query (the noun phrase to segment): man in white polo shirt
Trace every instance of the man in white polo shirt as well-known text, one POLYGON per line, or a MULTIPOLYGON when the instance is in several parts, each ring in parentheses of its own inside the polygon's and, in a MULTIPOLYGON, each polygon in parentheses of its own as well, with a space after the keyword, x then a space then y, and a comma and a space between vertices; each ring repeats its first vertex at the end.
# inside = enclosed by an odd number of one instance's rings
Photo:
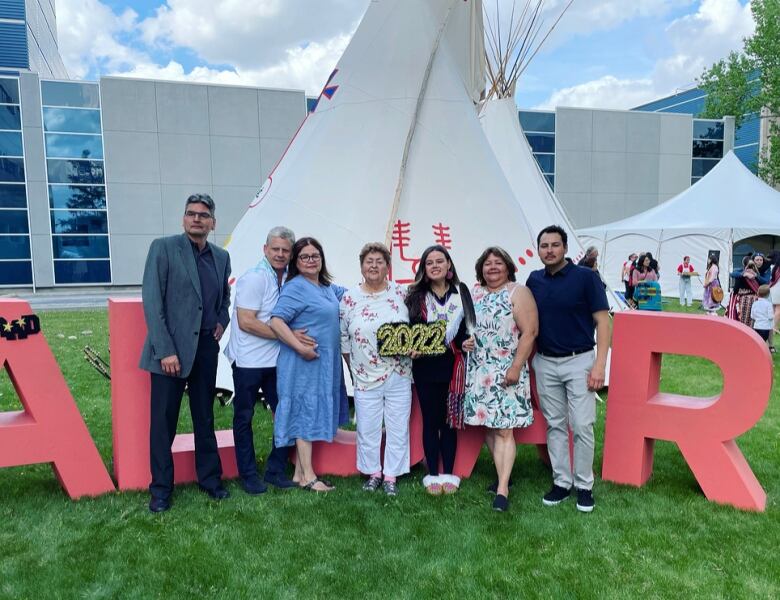
MULTIPOLYGON (((267 488, 258 473, 253 440, 252 422, 258 390, 261 389, 272 411, 276 410, 278 399, 276 389, 276 365, 279 352, 279 342, 268 324, 271 312, 277 302, 281 288, 285 280, 292 247, 295 241, 294 233, 290 229, 279 226, 270 231, 263 247, 264 257, 256 266, 242 275, 237 281, 231 334, 225 353, 232 366, 234 386, 234 412, 233 427, 237 465, 243 488, 248 493, 254 495, 264 493, 267 488)), ((297 487, 297 483, 289 479, 285 472, 290 447, 276 447, 272 440, 272 449, 267 460, 264 481, 281 489, 297 487)), ((305 331, 296 331, 296 335, 304 342, 314 344, 314 340, 305 335, 305 331)))

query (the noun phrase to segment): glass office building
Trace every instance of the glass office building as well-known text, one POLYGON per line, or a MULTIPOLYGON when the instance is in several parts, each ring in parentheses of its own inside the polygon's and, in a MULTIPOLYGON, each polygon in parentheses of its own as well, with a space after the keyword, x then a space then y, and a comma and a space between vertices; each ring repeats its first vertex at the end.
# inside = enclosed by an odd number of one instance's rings
POLYGON ((0 285, 31 285, 33 281, 30 238, 30 229, 26 188, 24 154, 21 120, 21 110, 18 78, 2 77, 0 81, 0 285))
MULTIPOLYGON (((639 106, 633 109, 637 111, 659 112, 698 115, 704 110, 707 96, 706 92, 699 88, 694 88, 639 106)), ((755 173, 758 165, 760 148, 760 119, 758 114, 746 115, 741 125, 736 129, 733 150, 736 156, 750 169, 755 173)), ((705 169, 708 165, 705 159, 713 157, 698 155, 695 150, 693 158, 704 159, 697 163, 692 172, 692 177, 694 181, 706 173, 705 169)), ((694 151, 697 146, 694 142, 694 151)))

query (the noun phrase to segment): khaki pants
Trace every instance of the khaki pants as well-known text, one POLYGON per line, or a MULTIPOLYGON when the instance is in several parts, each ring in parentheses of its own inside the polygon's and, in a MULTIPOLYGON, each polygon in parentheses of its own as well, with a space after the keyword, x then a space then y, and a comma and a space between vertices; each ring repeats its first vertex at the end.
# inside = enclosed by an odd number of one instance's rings
POLYGON ((595 359, 594 350, 570 357, 554 358, 536 354, 532 363, 536 378, 536 384, 541 410, 547 422, 547 437, 548 451, 553 472, 554 484, 563 488, 592 489, 594 480, 592 467, 594 458, 595 441, 593 429, 595 418, 595 393, 587 389, 587 378, 595 359), (574 445, 573 474, 569 450, 569 429, 573 432, 574 445))

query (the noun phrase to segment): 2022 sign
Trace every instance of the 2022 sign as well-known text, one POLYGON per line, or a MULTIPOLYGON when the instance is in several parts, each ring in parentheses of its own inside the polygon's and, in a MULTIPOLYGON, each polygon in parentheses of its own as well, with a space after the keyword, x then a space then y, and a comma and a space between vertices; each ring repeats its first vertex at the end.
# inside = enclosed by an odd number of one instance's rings
POLYGON ((434 355, 443 354, 446 349, 444 342, 446 333, 446 321, 437 321, 432 323, 420 323, 412 325, 405 323, 388 323, 380 326, 377 332, 377 338, 379 345, 378 349, 380 356, 389 356, 408 355, 412 350, 422 355, 434 355))

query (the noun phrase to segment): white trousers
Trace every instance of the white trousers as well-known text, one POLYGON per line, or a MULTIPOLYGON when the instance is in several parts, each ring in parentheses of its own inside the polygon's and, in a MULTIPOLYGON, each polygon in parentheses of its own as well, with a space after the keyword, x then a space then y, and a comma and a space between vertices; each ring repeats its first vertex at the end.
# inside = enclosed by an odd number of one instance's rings
POLYGON ((357 427, 357 467, 360 472, 368 475, 380 472, 387 476, 395 477, 408 473, 410 469, 410 453, 409 424, 412 396, 410 379, 393 374, 377 388, 362 391, 355 389, 354 393, 357 427), (384 469, 380 457, 383 420, 385 429, 384 469))
POLYGON ((690 277, 679 277, 679 301, 680 305, 685 306, 692 306, 692 292, 691 281, 690 277))

